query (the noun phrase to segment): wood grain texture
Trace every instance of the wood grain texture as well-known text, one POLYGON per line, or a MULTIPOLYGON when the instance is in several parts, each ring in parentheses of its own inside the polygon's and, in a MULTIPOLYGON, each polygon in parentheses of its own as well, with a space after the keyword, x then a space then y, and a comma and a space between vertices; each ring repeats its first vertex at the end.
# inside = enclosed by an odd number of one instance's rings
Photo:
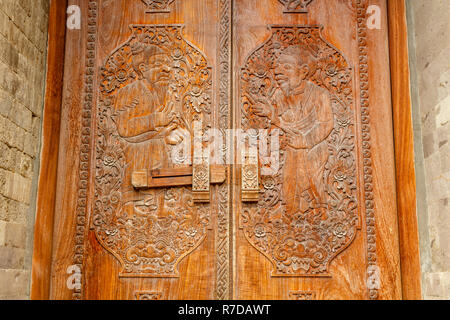
POLYGON ((58 155, 60 136, 61 104, 64 67, 65 43, 66 27, 64 18, 66 14, 67 0, 52 0, 50 5, 48 36, 46 86, 42 130, 42 145, 40 163, 36 218, 35 225, 32 270, 31 300, 44 300, 49 298, 50 290, 50 269, 51 263, 55 202, 57 195, 56 185, 57 181, 58 155))
POLYGON ((396 166, 397 194, 399 225, 400 249, 402 278, 403 300, 416 300, 422 298, 421 287, 421 274, 419 248, 417 211, 416 204, 416 188, 414 156, 414 150, 411 95, 410 90, 410 75, 405 0, 389 0, 388 5, 389 29, 390 57, 393 110, 396 166))

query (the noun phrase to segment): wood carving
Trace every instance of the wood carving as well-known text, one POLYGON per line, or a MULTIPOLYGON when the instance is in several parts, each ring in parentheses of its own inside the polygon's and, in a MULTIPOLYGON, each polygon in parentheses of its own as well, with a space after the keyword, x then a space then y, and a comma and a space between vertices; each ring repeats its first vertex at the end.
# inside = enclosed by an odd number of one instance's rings
POLYGON ((311 300, 315 300, 317 299, 317 295, 316 292, 310 291, 293 291, 289 292, 289 299, 292 300, 306 300, 304 301, 311 300))
MULTIPOLYGON (((222 133, 224 139, 225 153, 223 163, 227 163, 226 158, 233 148, 229 145, 231 140, 227 138, 226 131, 232 128, 231 91, 231 73, 232 65, 231 61, 232 43, 232 22, 233 16, 232 9, 233 7, 232 0, 218 0, 219 8, 219 51, 218 89, 219 121, 219 129, 222 133)), ((218 204, 217 219, 218 229, 215 240, 216 244, 216 290, 215 297, 219 300, 226 300, 232 298, 232 276, 231 265, 232 253, 231 255, 230 223, 231 211, 233 207, 230 201, 231 197, 230 184, 223 184, 218 187, 218 204)))
POLYGON ((359 67, 360 87, 362 134, 363 164, 364 162, 364 197, 366 217, 367 257, 367 285, 369 298, 373 300, 378 299, 379 293, 379 283, 372 285, 374 275, 373 270, 378 270, 377 259, 375 208, 373 179, 371 130, 370 121, 369 69, 368 65, 367 26, 366 19, 368 3, 367 0, 355 0, 357 13, 358 29, 359 59, 360 63, 359 67))
POLYGON ((170 12, 169 7, 169 5, 173 3, 176 0, 142 0, 140 1, 144 2, 147 8, 145 13, 166 13, 170 12))
POLYGON ((308 12, 307 7, 315 0, 277 0, 280 2, 285 6, 285 10, 284 13, 306 13, 308 12))
POLYGON ((133 171, 175 168, 181 166, 174 157, 173 149, 193 136, 193 122, 198 121, 204 124, 202 130, 207 131, 211 120, 211 70, 204 55, 195 47, 184 39, 181 25, 136 25, 131 27, 133 36, 108 57, 102 69, 97 128, 94 217, 93 224, 98 241, 119 261, 122 268, 120 277, 178 277, 177 264, 203 242, 210 219, 210 208, 206 205, 194 205, 192 190, 186 187, 162 188, 147 190, 136 190, 132 184, 133 171))
POLYGON ((275 265, 272 276, 330 276, 328 269, 332 260, 349 246, 354 240, 360 221, 357 210, 357 198, 354 112, 353 71, 341 53, 321 37, 321 26, 272 26, 272 36, 249 56, 242 72, 240 88, 243 130, 262 129, 281 132, 279 169, 275 175, 263 176, 258 204, 245 204, 240 216, 240 223, 249 242, 275 265))
POLYGON ((241 176, 242 186, 242 202, 253 202, 258 201, 259 197, 259 170, 258 157, 255 153, 255 155, 247 155, 242 166, 242 172, 241 176))
POLYGON ((136 300, 143 300, 141 301, 150 300, 161 300, 161 298, 162 294, 159 292, 141 291, 137 291, 134 293, 135 299, 136 300))
MULTIPOLYGON (((78 189, 78 195, 76 213, 76 226, 74 258, 74 264, 82 270, 84 261, 85 246, 86 222, 88 214, 88 202, 90 174, 92 141, 91 133, 92 129, 91 123, 94 100, 94 73, 96 53, 97 27, 98 7, 97 0, 90 0, 88 6, 88 20, 85 69, 84 98, 81 121, 82 125, 82 129, 80 155, 80 165, 78 174, 80 178, 78 189)), ((82 287, 76 288, 72 296, 73 300, 81 300, 83 297, 82 287)))

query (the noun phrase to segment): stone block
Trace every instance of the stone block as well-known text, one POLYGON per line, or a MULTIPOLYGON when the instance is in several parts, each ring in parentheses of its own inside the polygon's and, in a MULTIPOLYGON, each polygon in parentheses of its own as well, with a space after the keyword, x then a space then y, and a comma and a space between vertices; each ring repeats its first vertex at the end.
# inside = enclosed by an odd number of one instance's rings
POLYGON ((10 270, 0 269, 0 283, 3 285, 0 285, 0 299, 12 299, 18 296, 28 296, 30 276, 29 271, 21 270, 10 270))

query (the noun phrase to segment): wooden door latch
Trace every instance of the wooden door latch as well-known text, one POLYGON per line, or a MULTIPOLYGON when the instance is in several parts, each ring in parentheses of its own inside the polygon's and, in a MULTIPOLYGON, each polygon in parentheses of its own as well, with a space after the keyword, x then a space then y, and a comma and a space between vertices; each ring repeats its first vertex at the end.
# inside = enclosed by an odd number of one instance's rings
POLYGON ((210 202, 210 184, 221 184, 226 181, 227 173, 227 167, 219 165, 198 164, 196 165, 185 167, 150 170, 144 170, 134 171, 132 174, 132 184, 135 189, 147 189, 173 187, 192 186, 194 202, 210 202))

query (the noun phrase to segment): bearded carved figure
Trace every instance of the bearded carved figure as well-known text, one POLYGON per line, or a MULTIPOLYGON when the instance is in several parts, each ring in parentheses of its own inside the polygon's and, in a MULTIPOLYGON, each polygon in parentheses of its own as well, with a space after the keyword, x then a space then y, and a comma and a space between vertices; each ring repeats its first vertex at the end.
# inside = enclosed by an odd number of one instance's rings
POLYGON ((357 211, 354 100, 352 89, 352 71, 343 55, 321 37, 320 27, 272 26, 272 36, 249 56, 242 72, 240 87, 242 114, 242 125, 245 130, 257 130, 264 129, 270 132, 280 132, 280 159, 279 170, 273 174, 261 177, 259 204, 246 204, 240 216, 240 223, 249 242, 269 259, 274 265, 273 276, 329 276, 329 265, 335 257, 351 244, 359 227, 359 217, 357 211))
POLYGON ((149 13, 163 13, 170 12, 169 7, 175 0, 142 0, 142 2, 144 2, 146 6, 146 12, 149 13))

